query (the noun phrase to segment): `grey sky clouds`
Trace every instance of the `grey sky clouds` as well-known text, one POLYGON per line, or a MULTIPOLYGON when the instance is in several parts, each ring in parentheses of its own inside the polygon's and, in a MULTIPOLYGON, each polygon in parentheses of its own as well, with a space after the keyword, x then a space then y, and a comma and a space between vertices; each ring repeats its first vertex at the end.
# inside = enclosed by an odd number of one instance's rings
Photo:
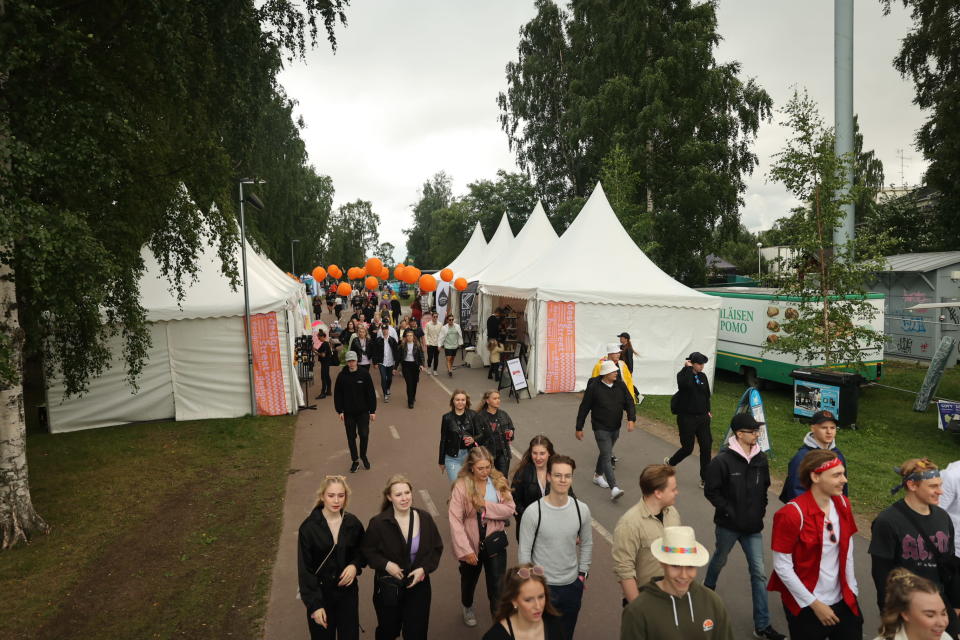
MULTIPOLYGON (((409 225, 410 208, 423 181, 441 169, 453 176, 455 193, 462 193, 469 181, 493 177, 498 169, 517 170, 497 118, 496 95, 505 89, 504 65, 515 59, 520 27, 535 14, 531 0, 356 0, 348 10, 348 28, 338 31, 338 53, 321 46, 309 53, 307 61, 288 65, 279 79, 306 122, 304 136, 312 164, 333 178, 337 205, 359 198, 371 200, 381 219, 381 239, 402 247, 404 239, 401 229, 409 225)), ((819 105, 827 125, 833 123, 833 3, 829 0, 720 0, 718 12, 719 30, 724 39, 715 54, 720 62, 739 60, 744 76, 752 76, 771 94, 776 107, 784 104, 795 88, 806 88, 819 105)), ((913 149, 913 137, 924 116, 912 103, 913 85, 899 77, 890 64, 909 25, 908 14, 895 6, 893 15, 884 18, 877 0, 856 0, 854 101, 868 148, 874 148, 885 165, 886 183, 901 183, 898 149, 904 149, 904 180, 916 184, 924 169, 920 154, 913 149)), ((776 123, 764 123, 754 147, 761 164, 749 180, 742 220, 751 229, 767 228, 794 204, 783 188, 765 181, 772 155, 780 149, 788 132, 776 123)))

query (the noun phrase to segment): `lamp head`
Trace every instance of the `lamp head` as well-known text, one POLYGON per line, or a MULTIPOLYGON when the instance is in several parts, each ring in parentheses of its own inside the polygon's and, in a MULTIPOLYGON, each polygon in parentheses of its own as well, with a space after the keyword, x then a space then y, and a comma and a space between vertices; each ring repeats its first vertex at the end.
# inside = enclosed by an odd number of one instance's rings
POLYGON ((249 204, 255 208, 262 211, 265 207, 258 197, 254 194, 250 193, 245 196, 244 201, 249 204))

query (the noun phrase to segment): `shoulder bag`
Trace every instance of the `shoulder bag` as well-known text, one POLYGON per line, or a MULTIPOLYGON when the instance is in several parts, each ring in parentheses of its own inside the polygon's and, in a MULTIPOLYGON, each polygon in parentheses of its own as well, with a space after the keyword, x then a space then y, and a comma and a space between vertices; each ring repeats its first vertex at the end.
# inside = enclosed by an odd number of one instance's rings
POLYGON ((508 540, 505 531, 501 530, 494 533, 489 536, 486 535, 486 525, 483 521, 482 514, 478 511, 476 514, 480 536, 479 549, 481 554, 489 558, 493 557, 506 550, 508 544, 508 540))
POLYGON ((413 534, 415 511, 411 508, 407 539, 404 548, 403 564, 405 579, 398 579, 387 573, 381 574, 376 578, 375 595, 381 605, 387 607, 398 607, 401 603, 405 588, 406 574, 409 569, 410 561, 409 557, 413 534))

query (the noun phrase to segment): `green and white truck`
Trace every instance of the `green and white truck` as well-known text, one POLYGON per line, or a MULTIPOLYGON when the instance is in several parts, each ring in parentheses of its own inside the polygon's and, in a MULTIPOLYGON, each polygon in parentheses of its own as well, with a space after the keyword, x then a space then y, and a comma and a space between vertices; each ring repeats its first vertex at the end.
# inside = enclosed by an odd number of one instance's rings
MULTIPOLYGON (((801 361, 791 354, 786 354, 771 350, 764 351, 764 346, 773 345, 784 334, 783 325, 795 312, 799 298, 777 295, 777 289, 746 287, 706 287, 697 290, 725 299, 721 308, 718 334, 716 367, 743 375, 748 385, 755 386, 766 380, 792 385, 793 381, 789 374, 796 368, 823 366, 824 361, 801 361)), ((883 349, 868 350, 864 349, 862 356, 864 368, 857 371, 868 380, 876 380, 880 375, 883 362, 883 349)), ((869 324, 882 334, 884 328, 884 294, 870 293, 865 296, 878 312, 869 324)), ((848 368, 846 364, 835 368, 848 368)))

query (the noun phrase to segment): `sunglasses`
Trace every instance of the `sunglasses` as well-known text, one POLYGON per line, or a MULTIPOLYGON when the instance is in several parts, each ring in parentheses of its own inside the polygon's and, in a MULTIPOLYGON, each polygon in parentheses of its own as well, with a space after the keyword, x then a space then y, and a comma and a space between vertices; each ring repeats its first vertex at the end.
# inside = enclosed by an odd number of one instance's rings
POLYGON ((833 522, 827 521, 826 524, 826 528, 829 534, 829 538, 832 544, 837 544, 837 538, 834 532, 833 522))
POLYGON ((516 571, 516 575, 520 578, 524 580, 530 579, 531 576, 537 576, 541 577, 545 576, 544 567, 537 565, 530 568, 524 567, 520 568, 516 571))

